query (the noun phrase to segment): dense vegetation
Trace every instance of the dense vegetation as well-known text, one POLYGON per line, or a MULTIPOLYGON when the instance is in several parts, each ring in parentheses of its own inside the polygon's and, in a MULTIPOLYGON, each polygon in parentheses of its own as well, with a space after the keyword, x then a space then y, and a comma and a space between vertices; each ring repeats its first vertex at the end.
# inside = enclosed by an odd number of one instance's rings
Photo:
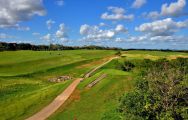
POLYGON ((63 50, 79 50, 83 49, 92 50, 114 50, 129 51, 138 50, 147 52, 150 51, 156 51, 173 52, 183 52, 188 53, 188 51, 186 50, 178 50, 162 49, 129 49, 113 47, 108 47, 92 45, 86 46, 87 45, 83 46, 66 46, 58 44, 42 45, 35 45, 28 43, 12 43, 0 42, 0 51, 9 51, 22 50, 26 50, 43 51, 47 51, 54 50, 52 51, 63 50))
POLYGON ((141 60, 134 62, 125 62, 123 66, 131 66, 135 65, 138 70, 140 71, 138 75, 135 89, 130 92, 125 93, 120 99, 118 108, 112 112, 108 113, 105 113, 103 119, 106 120, 115 120, 119 119, 136 120, 178 120, 188 119, 188 107, 187 109, 188 103, 188 59, 182 58, 177 58, 179 59, 169 61, 165 59, 160 59, 156 61, 146 60, 141 60))

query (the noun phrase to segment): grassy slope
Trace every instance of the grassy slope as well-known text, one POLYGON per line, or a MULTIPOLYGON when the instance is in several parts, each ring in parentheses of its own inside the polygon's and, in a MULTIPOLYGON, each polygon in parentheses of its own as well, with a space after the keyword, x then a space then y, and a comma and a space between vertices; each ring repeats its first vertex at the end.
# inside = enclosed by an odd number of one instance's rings
MULTIPOLYGON (((125 72, 115 69, 116 60, 115 60, 110 63, 94 73, 92 77, 89 78, 80 84, 75 92, 66 104, 61 107, 56 113, 49 118, 49 120, 63 120, 61 119, 71 120, 75 119, 82 120, 99 120, 103 117, 103 113, 113 110, 117 108, 118 102, 119 97, 127 91, 131 90, 133 88, 134 84, 134 79, 139 72, 135 67, 134 71, 130 72, 125 72), (97 85, 90 89, 86 88, 85 87, 103 73, 107 73, 108 76, 104 79, 100 81, 97 85)), ((148 59, 152 59, 154 60, 160 58, 168 58, 173 55, 174 56, 184 56, 182 57, 188 56, 188 54, 186 53, 174 52, 169 52, 149 51, 129 51, 128 54, 124 51, 124 55, 128 57, 119 60, 120 62, 124 59, 129 59, 134 60, 134 59, 138 62, 139 59, 147 58, 148 59)))
POLYGON ((0 120, 9 119, 23 119, 32 114, 36 112, 51 101, 51 100, 66 88, 72 81, 68 81, 63 83, 50 83, 46 81, 50 78, 61 75, 70 75, 74 77, 78 77, 82 74, 88 71, 97 65, 101 62, 101 58, 116 53, 113 51, 97 51, 77 50, 75 51, 53 51, 49 52, 24 51, 8 52, 4 52, 0 53, 0 57, 3 59, 0 59, 0 100, 1 98, 0 105, 0 120), (16 67, 14 69, 8 69, 10 64, 16 67), (30 69, 31 67, 31 71, 25 71, 29 65, 30 69), (7 70, 7 74, 1 72, 7 70), (37 60, 41 62, 37 62, 38 65, 35 65, 37 60), (59 57, 62 61, 57 60, 59 57), (63 53, 63 56, 58 55, 63 53), (93 62, 97 60, 99 62, 93 62), (47 67, 42 65, 48 65, 47 67), (83 65, 88 64, 85 66, 83 65))
POLYGON ((64 119, 69 120, 74 120, 72 119, 76 118, 79 120, 100 120, 104 113, 107 111, 111 110, 117 106, 119 97, 120 96, 126 91, 130 90, 132 88, 133 84, 132 78, 134 74, 130 72, 125 72, 115 69, 113 65, 115 60, 113 61, 102 68, 94 75, 90 78, 87 79, 81 83, 78 87, 78 89, 79 93, 75 93, 75 96, 73 93, 73 98, 68 101, 67 100, 67 105, 62 107, 59 111, 49 118, 51 120, 60 120, 64 119), (98 77, 103 73, 107 73, 107 78, 103 79, 96 85, 90 89, 84 87, 87 85, 98 77), (73 99, 78 97, 79 95, 79 99, 73 99))
POLYGON ((56 67, 72 63, 80 61, 89 59, 98 58, 109 55, 114 53, 114 51, 108 51, 102 50, 104 51, 94 50, 77 50, 73 51, 29 51, 25 51, 5 52, 0 52, 0 58, 1 56, 0 63, 0 76, 14 76, 22 74, 26 74, 40 71, 45 70, 56 67))

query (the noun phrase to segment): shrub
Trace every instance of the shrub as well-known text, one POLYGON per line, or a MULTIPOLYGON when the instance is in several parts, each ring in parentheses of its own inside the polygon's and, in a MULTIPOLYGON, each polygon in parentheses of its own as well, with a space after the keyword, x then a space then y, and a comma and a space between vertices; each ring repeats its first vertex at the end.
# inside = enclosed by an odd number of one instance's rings
POLYGON ((176 60, 170 61, 165 60, 167 59, 163 59, 156 61, 149 61, 147 60, 143 61, 143 63, 145 75, 141 80, 138 80, 137 84, 134 91, 127 93, 121 97, 120 101, 119 112, 122 113, 125 118, 129 116, 129 119, 141 119, 148 120, 152 119, 153 120, 157 119, 162 120, 160 119, 167 120, 173 119, 176 120, 182 120, 187 118, 188 116, 188 98, 187 75, 188 67, 187 63, 188 63, 187 59, 185 59, 181 58, 176 60))

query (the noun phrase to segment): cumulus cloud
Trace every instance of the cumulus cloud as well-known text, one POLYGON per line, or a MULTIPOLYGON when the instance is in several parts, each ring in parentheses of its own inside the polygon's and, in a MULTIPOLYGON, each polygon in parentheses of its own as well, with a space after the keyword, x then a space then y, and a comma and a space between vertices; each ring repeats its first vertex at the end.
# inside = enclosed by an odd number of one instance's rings
POLYGON ((177 17, 183 14, 183 10, 186 5, 186 0, 179 0, 176 2, 174 2, 169 5, 166 3, 162 5, 161 11, 161 15, 166 16, 173 16, 177 17))
POLYGON ((93 31, 93 29, 91 29, 91 27, 89 25, 85 24, 81 26, 80 29, 80 33, 81 35, 85 35, 89 34, 91 30, 93 31))
POLYGON ((63 23, 59 25, 59 30, 57 30, 56 35, 55 33, 56 38, 60 39, 64 39, 68 37, 67 30, 64 23, 63 23))
POLYGON ((128 30, 123 26, 125 25, 120 24, 116 26, 115 31, 119 33, 120 32, 127 32, 128 30))
POLYGON ((146 0, 135 0, 133 4, 132 5, 133 8, 139 8, 143 6, 146 2, 146 0))
MULTIPOLYGON (((59 25, 59 29, 54 33, 50 34, 49 33, 39 38, 43 40, 50 41, 52 43, 56 43, 61 44, 62 42, 66 43, 64 42, 69 42, 70 40, 68 36, 67 29, 64 23, 62 23, 59 25)), ((41 34, 39 33, 33 33, 34 36, 38 36, 41 34)))
POLYGON ((52 37, 51 39, 51 34, 47 34, 43 36, 40 38, 40 39, 48 41, 51 41, 52 37))
POLYGON ((50 19, 46 21, 47 28, 50 30, 52 26, 52 25, 56 22, 50 19))
POLYGON ((127 32, 127 30, 124 26, 120 24, 118 25, 113 29, 103 29, 99 28, 102 26, 92 26, 85 24, 81 26, 80 29, 80 34, 84 36, 83 39, 83 40, 90 41, 100 42, 104 40, 109 40, 116 39, 116 37, 118 34, 127 32))
POLYGON ((186 5, 186 0, 179 0, 176 2, 170 3, 169 5, 166 3, 162 5, 161 10, 160 12, 154 11, 151 12, 147 14, 145 14, 145 17, 153 19, 156 19, 160 17, 178 17, 183 16, 188 14, 188 13, 186 13, 185 14, 184 9, 186 5))
POLYGON ((35 15, 37 15, 42 16, 46 14, 45 9, 44 9, 42 0, 0 0, 0 28, 8 28, 13 27, 20 22, 29 20, 35 15))
POLYGON ((118 7, 114 7, 110 6, 112 7, 108 7, 108 11, 110 12, 106 12, 101 15, 101 18, 105 20, 112 20, 116 21, 125 20, 129 20, 129 21, 134 19, 134 15, 132 14, 125 15, 125 10, 122 8, 118 7))
POLYGON ((145 32, 145 33, 149 33, 153 36, 168 36, 173 34, 179 30, 179 29, 186 28, 188 27, 188 20, 177 22, 173 21, 172 18, 166 18, 168 19, 159 20, 149 23, 145 23, 141 25, 140 26, 135 28, 136 31, 145 32))

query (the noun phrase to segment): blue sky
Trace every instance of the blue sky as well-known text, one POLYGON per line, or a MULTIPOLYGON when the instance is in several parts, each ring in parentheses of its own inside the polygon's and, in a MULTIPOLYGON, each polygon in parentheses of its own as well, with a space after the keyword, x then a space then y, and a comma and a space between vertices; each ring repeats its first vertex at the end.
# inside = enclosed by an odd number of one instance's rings
POLYGON ((0 0, 0 41, 5 42, 13 42, 22 43, 20 42, 35 44, 47 44, 51 43, 55 44, 74 45, 99 45, 115 47, 130 48, 135 48, 182 49, 188 49, 188 6, 186 0, 154 0, 130 0, 60 0, 10 0, 0 0))

